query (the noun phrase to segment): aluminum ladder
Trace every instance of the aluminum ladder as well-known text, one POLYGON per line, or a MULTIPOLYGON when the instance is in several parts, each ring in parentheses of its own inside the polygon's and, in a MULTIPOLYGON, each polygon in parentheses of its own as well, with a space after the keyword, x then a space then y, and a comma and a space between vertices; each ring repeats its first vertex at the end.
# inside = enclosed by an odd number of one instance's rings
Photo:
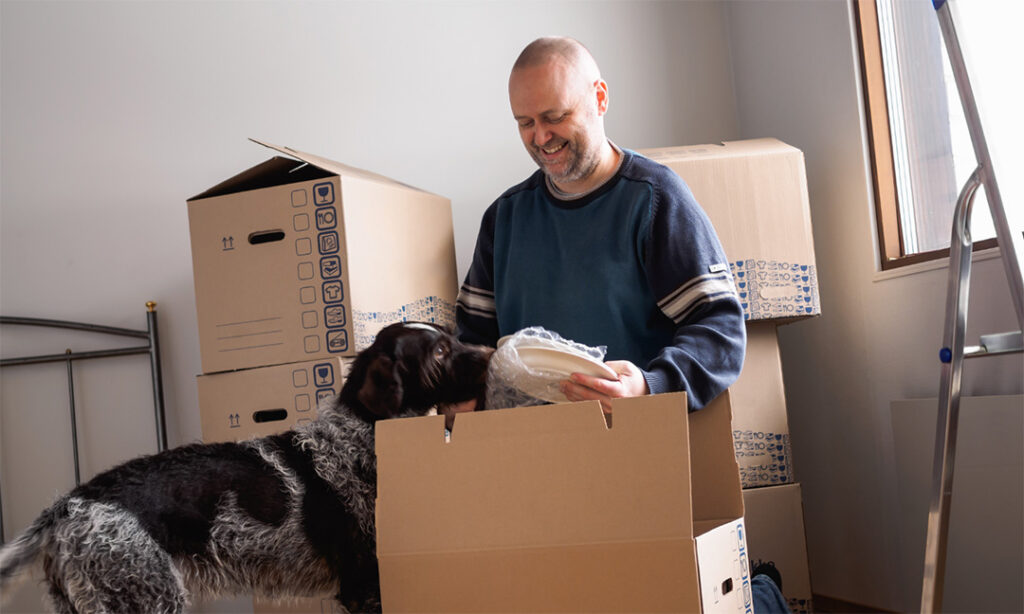
POLYGON ((932 493, 929 510, 921 605, 921 613, 941 612, 942 606, 949 522, 963 364, 965 359, 1024 351, 1024 339, 1021 331, 981 336, 978 346, 964 346, 967 317, 969 286, 972 258, 972 242, 969 229, 971 208, 977 188, 984 186, 1018 323, 1024 331, 1024 283, 1020 264, 1024 257, 1024 224, 1019 213, 1024 207, 1013 207, 1014 219, 1010 220, 1004 208, 958 38, 948 0, 933 0, 978 164, 958 196, 952 229, 945 328, 940 358, 942 365, 932 482, 932 493))

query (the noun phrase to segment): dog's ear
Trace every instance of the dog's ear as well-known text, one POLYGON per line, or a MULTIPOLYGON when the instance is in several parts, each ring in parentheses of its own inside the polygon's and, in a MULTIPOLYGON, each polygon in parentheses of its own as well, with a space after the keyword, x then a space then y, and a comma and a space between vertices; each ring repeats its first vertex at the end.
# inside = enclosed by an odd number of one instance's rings
POLYGON ((380 354, 371 361, 366 370, 362 385, 358 392, 358 399, 363 406, 376 416, 382 418, 396 414, 401 406, 403 390, 395 361, 386 355, 380 354))

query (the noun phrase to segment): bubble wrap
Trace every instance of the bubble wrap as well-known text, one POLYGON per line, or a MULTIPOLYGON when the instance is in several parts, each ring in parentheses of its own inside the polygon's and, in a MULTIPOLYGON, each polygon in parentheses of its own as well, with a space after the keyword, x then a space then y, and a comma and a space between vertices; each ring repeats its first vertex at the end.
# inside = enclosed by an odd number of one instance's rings
POLYGON ((563 398, 559 384, 566 378, 564 374, 529 368, 520 358, 518 349, 528 347, 541 347, 570 352, 602 363, 607 350, 606 346, 591 347, 563 338, 558 334, 540 327, 529 327, 499 340, 498 347, 491 358, 488 373, 486 409, 492 409, 536 405, 547 403, 544 399, 563 398))

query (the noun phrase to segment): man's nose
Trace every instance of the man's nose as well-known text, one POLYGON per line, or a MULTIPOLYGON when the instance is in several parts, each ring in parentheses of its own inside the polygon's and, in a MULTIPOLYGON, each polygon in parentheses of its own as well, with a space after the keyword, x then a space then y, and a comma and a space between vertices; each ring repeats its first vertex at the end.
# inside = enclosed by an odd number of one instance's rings
POLYGON ((534 130, 534 136, 533 141, 536 146, 540 147, 545 145, 551 140, 551 132, 543 127, 538 125, 534 130))

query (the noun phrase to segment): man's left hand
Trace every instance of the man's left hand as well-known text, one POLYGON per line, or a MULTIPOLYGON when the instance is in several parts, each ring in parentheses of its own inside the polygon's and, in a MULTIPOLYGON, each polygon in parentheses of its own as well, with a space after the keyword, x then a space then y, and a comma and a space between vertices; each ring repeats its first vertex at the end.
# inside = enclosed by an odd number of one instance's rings
POLYGON ((611 399, 638 396, 649 394, 649 389, 641 371, 637 366, 628 361, 609 361, 604 363, 618 375, 618 380, 612 380, 590 376, 580 373, 573 373, 570 378, 561 383, 561 391, 569 401, 599 400, 605 413, 611 413, 611 399))

